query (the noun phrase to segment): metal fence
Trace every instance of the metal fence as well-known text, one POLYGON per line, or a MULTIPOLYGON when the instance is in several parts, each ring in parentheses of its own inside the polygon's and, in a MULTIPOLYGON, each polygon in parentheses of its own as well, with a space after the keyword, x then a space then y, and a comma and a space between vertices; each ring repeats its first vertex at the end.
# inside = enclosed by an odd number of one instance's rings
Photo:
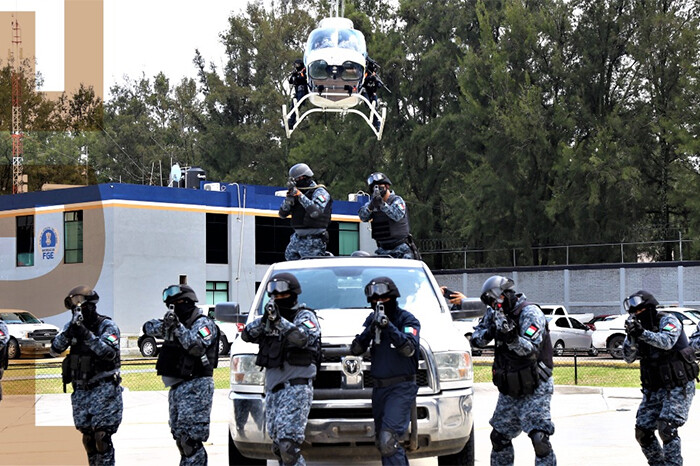
MULTIPOLYGON (((3 395, 17 395, 62 393, 64 389, 61 376, 61 360, 57 359, 32 361, 15 360, 11 361, 2 379, 3 395)), ((146 391, 165 390, 161 377, 156 374, 155 365, 156 359, 145 358, 123 359, 121 368, 122 386, 126 389, 133 391, 146 391)), ((218 366, 214 371, 215 388, 229 388, 229 357, 221 357, 218 366)), ((66 388, 67 393, 73 392, 70 383, 66 388)))

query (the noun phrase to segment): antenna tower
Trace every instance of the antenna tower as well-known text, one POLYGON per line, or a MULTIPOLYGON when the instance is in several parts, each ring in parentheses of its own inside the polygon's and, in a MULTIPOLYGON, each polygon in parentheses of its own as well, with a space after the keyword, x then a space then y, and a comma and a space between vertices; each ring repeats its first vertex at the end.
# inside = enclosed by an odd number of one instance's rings
POLYGON ((13 17, 12 26, 10 60, 12 64, 11 79, 12 127, 12 134, 11 132, 12 144, 13 178, 13 193, 26 192, 26 186, 23 182, 23 150, 22 137, 23 139, 21 116, 21 83, 22 75, 21 64, 23 52, 21 46, 21 30, 17 19, 13 17))

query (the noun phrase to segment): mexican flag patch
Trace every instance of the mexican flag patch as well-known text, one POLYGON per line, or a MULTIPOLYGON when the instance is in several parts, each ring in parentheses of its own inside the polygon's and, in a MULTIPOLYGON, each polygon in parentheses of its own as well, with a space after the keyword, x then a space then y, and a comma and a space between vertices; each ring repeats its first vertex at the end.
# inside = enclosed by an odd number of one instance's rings
POLYGON ((416 329, 410 326, 406 326, 404 329, 404 333, 409 333, 415 336, 418 333, 416 329))
POLYGON ((327 199, 326 198, 323 194, 319 194, 318 197, 318 199, 322 202, 320 203, 325 203, 327 199))
POLYGON ((107 339, 110 343, 115 343, 118 339, 118 337, 114 334, 112 334, 108 336, 107 339))
POLYGON ((525 335, 529 337, 531 337, 537 333, 539 329, 538 327, 534 325, 530 325, 525 332, 525 335))
POLYGON ((211 331, 210 331, 207 326, 203 327, 199 330, 199 334, 204 338, 206 338, 210 336, 211 335, 211 331))
POLYGON ((0 336, 5 336, 5 334, 1 329, 0 332, 0 336))
POLYGON ((671 332, 675 332, 677 328, 676 326, 670 323, 669 323, 665 325, 662 330, 664 331, 671 332))
POLYGON ((303 323, 301 324, 310 329, 312 329, 316 328, 316 325, 310 320, 306 320, 302 322, 303 323))

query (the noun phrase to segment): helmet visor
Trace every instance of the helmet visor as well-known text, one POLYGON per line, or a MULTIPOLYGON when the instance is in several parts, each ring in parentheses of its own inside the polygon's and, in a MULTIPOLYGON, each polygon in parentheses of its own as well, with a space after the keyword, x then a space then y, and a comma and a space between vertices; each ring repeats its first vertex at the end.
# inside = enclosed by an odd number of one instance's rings
POLYGON ((365 295, 369 298, 375 296, 382 296, 387 294, 391 291, 389 285, 385 283, 369 283, 365 288, 365 295))
POLYGON ((623 306, 626 312, 634 312, 644 301, 644 297, 637 295, 626 298, 623 302, 623 306))
POLYGON ((81 294, 75 294, 77 295, 72 295, 65 298, 64 303, 65 307, 70 310, 71 309, 76 306, 81 305, 87 301, 87 297, 81 294))
POLYGON ((268 295, 277 294, 289 293, 291 288, 288 282, 281 280, 277 281, 272 281, 268 282, 266 289, 268 295))
POLYGON ((178 285, 173 285, 163 290, 163 302, 167 302, 168 299, 178 295, 182 293, 183 292, 182 288, 178 285))

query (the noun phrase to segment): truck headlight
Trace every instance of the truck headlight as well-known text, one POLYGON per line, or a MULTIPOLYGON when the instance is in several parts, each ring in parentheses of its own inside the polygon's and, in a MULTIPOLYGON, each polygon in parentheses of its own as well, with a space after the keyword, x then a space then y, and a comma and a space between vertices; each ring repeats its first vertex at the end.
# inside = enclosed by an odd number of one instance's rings
POLYGON ((246 354, 232 356, 230 378, 231 385, 263 385, 264 381, 265 373, 263 369, 255 364, 256 355, 246 354))
POLYGON ((443 352, 434 354, 438 371, 438 375, 440 382, 451 382, 465 380, 473 379, 473 370, 471 358, 469 352, 443 352))

